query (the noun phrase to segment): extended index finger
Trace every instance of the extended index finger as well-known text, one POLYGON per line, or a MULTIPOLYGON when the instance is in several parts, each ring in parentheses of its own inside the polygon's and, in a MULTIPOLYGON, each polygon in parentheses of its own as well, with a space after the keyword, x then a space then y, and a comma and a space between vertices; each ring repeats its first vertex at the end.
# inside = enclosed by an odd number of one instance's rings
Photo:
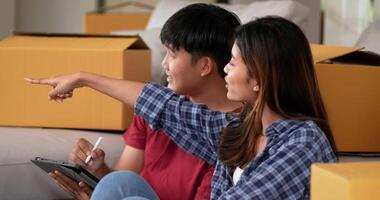
POLYGON ((23 79, 32 84, 39 84, 50 85, 54 86, 51 80, 52 79, 39 79, 27 78, 27 77, 23 79))

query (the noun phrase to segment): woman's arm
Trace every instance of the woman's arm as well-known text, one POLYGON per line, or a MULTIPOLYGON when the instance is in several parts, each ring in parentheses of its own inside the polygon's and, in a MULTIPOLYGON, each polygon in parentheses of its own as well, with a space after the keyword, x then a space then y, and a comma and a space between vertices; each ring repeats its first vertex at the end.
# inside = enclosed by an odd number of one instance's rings
POLYGON ((142 91, 136 102, 135 111, 136 114, 142 117, 150 124, 152 129, 155 130, 161 129, 175 141, 179 146, 193 154, 214 165, 217 163, 216 150, 221 130, 228 125, 236 121, 236 117, 229 120, 227 119, 230 114, 218 111, 211 110, 207 106, 190 102, 185 96, 179 96, 167 88, 156 84, 147 84, 142 91))
POLYGON ((142 83, 130 81, 114 79, 90 73, 82 72, 71 74, 45 79, 34 79, 26 78, 27 81, 33 84, 46 84, 54 87, 49 93, 49 99, 60 101, 71 97, 74 90, 81 87, 89 87, 123 102, 130 106, 135 106, 136 113, 145 119, 152 126, 153 130, 162 129, 180 146, 186 150, 212 164, 216 164, 216 147, 218 143, 219 134, 224 127, 236 121, 235 117, 228 121, 228 114, 208 109, 206 105, 192 104, 186 97, 177 95, 172 91, 164 87, 157 84, 148 84, 144 87, 142 83), (136 103, 138 96, 140 100, 136 103))

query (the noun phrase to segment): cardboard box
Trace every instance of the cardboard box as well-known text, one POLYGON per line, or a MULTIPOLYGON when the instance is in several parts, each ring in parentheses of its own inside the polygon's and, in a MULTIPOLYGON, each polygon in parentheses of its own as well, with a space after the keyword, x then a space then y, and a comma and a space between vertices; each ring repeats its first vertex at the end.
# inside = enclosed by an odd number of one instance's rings
POLYGON ((142 40, 137 37, 86 36, 82 35, 16 35, 0 42, 0 65, 2 69, 0 76, 0 91, 1 95, 0 102, 0 125, 9 126, 48 127, 119 130, 126 129, 133 116, 133 109, 126 106, 118 101, 87 88, 81 88, 74 91, 74 97, 61 104, 53 101, 48 101, 47 97, 50 87, 43 85, 32 85, 25 82, 22 77, 40 78, 80 71, 87 71, 119 79, 125 79, 146 82, 151 79, 150 51, 142 40))
POLYGON ((150 17, 150 12, 127 13, 96 13, 92 12, 85 15, 85 33, 92 34, 109 34, 113 31, 124 30, 141 30, 145 29, 150 17))
POLYGON ((375 200, 379 199, 380 177, 380 162, 360 162, 358 163, 315 164, 312 165, 311 174, 311 200, 375 200))
POLYGON ((317 45, 311 45, 319 84, 322 95, 328 114, 335 141, 339 152, 354 152, 369 153, 380 152, 380 56, 374 53, 362 51, 362 48, 355 48, 317 45))

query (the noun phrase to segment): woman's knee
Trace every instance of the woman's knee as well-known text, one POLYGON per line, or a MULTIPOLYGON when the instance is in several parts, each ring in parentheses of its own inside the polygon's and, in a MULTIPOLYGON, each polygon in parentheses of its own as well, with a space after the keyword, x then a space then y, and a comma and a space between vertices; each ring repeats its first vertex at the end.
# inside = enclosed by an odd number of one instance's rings
POLYGON ((133 172, 129 171, 115 171, 103 177, 96 187, 93 195, 94 199, 121 199, 127 197, 139 196, 144 197, 148 199, 159 199, 155 193, 148 183, 139 175, 133 172), (97 197, 103 197, 101 198, 95 198, 97 197))

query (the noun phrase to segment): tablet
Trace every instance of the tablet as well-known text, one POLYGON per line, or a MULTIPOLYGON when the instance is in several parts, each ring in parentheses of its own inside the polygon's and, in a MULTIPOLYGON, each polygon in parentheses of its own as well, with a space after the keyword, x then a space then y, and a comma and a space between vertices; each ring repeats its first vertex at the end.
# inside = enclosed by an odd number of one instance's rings
POLYGON ((56 170, 60 172, 78 182, 82 181, 88 185, 93 190, 99 181, 99 179, 94 176, 89 172, 85 169, 83 168, 79 165, 63 161, 60 161, 54 160, 38 157, 30 161, 48 173, 50 172, 54 172, 56 170))

